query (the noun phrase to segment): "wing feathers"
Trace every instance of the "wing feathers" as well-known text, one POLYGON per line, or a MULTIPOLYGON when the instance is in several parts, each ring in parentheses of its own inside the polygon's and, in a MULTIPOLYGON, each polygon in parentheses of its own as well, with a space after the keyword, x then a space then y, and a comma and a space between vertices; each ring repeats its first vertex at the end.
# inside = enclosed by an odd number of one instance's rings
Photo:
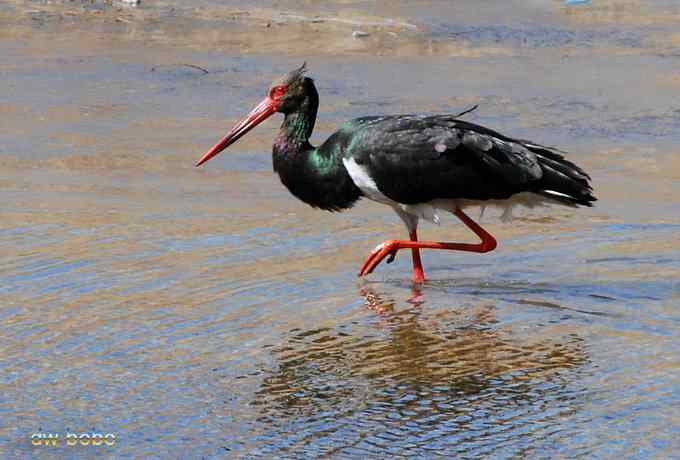
POLYGON ((513 139, 484 127, 448 116, 426 116, 403 115, 399 116, 365 117, 348 123, 348 142, 344 151, 345 158, 352 158, 359 164, 364 165, 380 191, 389 198, 400 203, 412 204, 445 198, 463 198, 479 200, 510 198, 513 194, 527 191, 542 194, 567 204, 590 205, 595 200, 587 173, 551 148, 528 141, 513 139))

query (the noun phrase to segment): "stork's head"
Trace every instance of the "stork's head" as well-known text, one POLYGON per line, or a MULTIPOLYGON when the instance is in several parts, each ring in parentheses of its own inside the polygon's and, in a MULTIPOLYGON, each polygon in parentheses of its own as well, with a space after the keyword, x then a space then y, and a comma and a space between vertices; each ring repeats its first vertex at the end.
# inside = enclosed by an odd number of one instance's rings
POLYGON ((306 69, 306 62, 299 67, 273 82, 269 89, 268 94, 246 117, 237 124, 197 162, 196 166, 200 166, 235 142, 256 126, 276 112, 287 114, 296 111, 304 104, 311 92, 316 96, 316 91, 312 80, 304 76, 306 69))

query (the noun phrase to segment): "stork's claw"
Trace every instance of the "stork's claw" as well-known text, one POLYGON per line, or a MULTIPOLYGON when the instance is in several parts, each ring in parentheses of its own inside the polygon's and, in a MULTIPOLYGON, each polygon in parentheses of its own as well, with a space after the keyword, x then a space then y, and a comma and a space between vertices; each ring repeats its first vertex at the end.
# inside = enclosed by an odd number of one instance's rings
POLYGON ((383 259, 387 258, 387 263, 391 263, 395 258, 398 251, 401 248, 398 240, 389 240, 377 246, 369 255, 360 269, 358 276, 364 276, 370 274, 380 263, 383 259))

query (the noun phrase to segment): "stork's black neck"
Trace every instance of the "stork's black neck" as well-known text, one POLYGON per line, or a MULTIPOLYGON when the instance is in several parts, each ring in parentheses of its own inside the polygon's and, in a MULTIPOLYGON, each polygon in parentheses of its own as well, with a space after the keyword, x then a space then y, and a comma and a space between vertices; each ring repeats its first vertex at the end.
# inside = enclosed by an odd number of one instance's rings
POLYGON ((284 106, 283 110, 286 117, 283 121, 281 128, 274 144, 274 148, 275 154, 277 150, 283 154, 293 154, 310 147, 309 139, 312 134, 316 120, 316 114, 319 108, 319 95, 314 87, 314 83, 311 79, 306 78, 310 83, 305 82, 305 89, 302 101, 299 102, 289 109, 284 106))
POLYGON ((294 101, 290 110, 284 106, 283 111, 285 118, 273 146, 273 167, 280 177, 283 184, 298 198, 314 207, 335 211, 350 207, 362 194, 351 179, 342 163, 342 149, 338 146, 329 146, 337 148, 326 148, 328 142, 319 148, 314 147, 308 142, 315 124, 319 102, 319 97, 312 80, 305 77, 305 88, 303 100, 294 101))

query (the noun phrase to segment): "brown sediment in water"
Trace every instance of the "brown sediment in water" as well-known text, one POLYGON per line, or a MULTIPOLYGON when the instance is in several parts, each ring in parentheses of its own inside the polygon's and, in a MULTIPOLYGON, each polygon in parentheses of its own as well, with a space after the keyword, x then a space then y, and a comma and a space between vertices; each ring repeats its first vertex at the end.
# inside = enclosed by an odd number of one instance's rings
MULTIPOLYGON (((603 451, 622 458, 648 454, 669 457, 676 443, 673 389, 678 376, 677 305, 680 149, 676 64, 678 11, 669 4, 602 0, 581 8, 511 1, 502 19, 491 14, 498 5, 465 1, 454 4, 389 2, 367 12, 349 2, 331 2, 310 13, 306 4, 257 2, 249 9, 206 1, 198 5, 145 3, 137 10, 105 2, 3 3, 0 7, 2 145, 0 151, 0 284, 3 372, 9 382, 0 406, 2 417, 0 457, 17 458, 41 455, 29 444, 32 431, 65 427, 116 432, 122 441, 111 456, 271 457, 272 451, 293 457, 417 455, 453 451, 461 457, 556 455, 555 445, 580 458, 603 451), (323 98, 314 141, 319 143, 347 118, 380 113, 459 112, 479 103, 480 108, 466 118, 512 135, 559 147, 591 173, 598 201, 593 209, 547 208, 516 211, 517 219, 505 225, 488 209, 481 222, 499 239, 499 249, 484 256, 423 251, 427 282, 419 293, 412 290, 408 252, 357 287, 356 272, 367 252, 385 239, 406 237, 401 221, 386 207, 364 200, 343 214, 316 211, 292 198, 271 169, 271 144, 281 119, 269 120, 202 169, 192 167, 202 153, 264 96, 270 80, 306 59, 323 98), (661 447, 650 448, 648 433, 654 433, 661 447)), ((422 225, 421 236, 432 240, 473 241, 473 236, 451 216, 443 216, 442 226, 422 225)))

